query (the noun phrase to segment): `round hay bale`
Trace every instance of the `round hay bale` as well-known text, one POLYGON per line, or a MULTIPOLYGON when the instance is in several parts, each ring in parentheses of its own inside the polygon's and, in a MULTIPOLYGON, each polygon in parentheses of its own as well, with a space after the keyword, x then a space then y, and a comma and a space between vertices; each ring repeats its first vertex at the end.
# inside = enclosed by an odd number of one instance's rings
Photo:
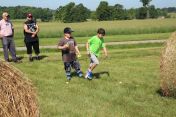
POLYGON ((165 96, 169 96, 176 97, 176 32, 174 32, 169 39, 166 43, 164 49, 162 53, 160 64, 160 69, 161 85, 161 90, 163 95, 165 96))
POLYGON ((22 73, 23 72, 21 72, 9 64, 1 60, 0 61, 0 117, 39 117, 39 111, 37 102, 36 93, 30 81, 26 79, 22 73))

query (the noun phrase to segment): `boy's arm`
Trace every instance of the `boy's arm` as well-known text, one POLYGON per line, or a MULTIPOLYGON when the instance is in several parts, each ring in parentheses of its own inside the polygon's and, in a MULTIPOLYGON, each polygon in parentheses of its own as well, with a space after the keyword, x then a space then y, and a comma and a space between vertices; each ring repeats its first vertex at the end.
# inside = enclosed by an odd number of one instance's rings
POLYGON ((65 44, 61 41, 60 41, 57 46, 57 48, 61 50, 65 49, 69 47, 67 44, 63 45, 65 44))
POLYGON ((80 50, 79 52, 78 46, 75 46, 76 54, 80 55, 80 50))
POLYGON ((106 57, 108 56, 107 50, 105 44, 104 45, 103 50, 106 57))
POLYGON ((68 45, 66 44, 62 46, 58 45, 58 49, 62 49, 61 50, 68 48, 68 45))
POLYGON ((87 54, 90 55, 89 42, 87 42, 86 45, 87 54))

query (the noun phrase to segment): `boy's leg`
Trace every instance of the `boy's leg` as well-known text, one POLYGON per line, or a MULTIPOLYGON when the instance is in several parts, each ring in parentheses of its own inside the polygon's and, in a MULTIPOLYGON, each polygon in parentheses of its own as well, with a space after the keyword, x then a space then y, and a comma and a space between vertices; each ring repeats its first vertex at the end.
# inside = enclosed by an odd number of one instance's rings
POLYGON ((71 65, 75 70, 79 77, 82 77, 83 75, 81 69, 80 71, 80 66, 79 62, 75 60, 76 61, 73 61, 72 60, 71 65))
POLYGON ((64 68, 66 73, 67 79, 67 80, 71 80, 71 66, 70 62, 64 62, 64 68))
POLYGON ((85 78, 93 79, 92 78, 92 72, 94 69, 99 63, 99 61, 97 57, 93 54, 91 54, 90 57, 90 63, 89 68, 86 74, 85 78))
POLYGON ((90 66, 90 70, 93 71, 93 70, 99 63, 99 61, 96 55, 92 54, 91 55, 90 57, 91 61, 90 66))

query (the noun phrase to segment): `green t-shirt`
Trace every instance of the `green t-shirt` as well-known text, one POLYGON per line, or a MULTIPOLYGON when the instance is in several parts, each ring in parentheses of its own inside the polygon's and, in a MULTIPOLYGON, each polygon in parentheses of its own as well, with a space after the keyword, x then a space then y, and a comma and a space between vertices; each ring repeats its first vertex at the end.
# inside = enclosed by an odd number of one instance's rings
POLYGON ((104 39, 103 38, 101 39, 96 36, 94 36, 88 40, 90 52, 96 55, 97 56, 101 55, 100 54, 100 49, 104 48, 105 47, 104 43, 104 39))

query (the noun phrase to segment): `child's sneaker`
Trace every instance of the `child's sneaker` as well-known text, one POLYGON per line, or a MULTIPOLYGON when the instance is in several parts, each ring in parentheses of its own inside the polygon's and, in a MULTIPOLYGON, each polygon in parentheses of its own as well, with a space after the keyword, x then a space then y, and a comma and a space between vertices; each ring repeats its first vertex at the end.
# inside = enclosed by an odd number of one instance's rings
POLYGON ((67 78, 66 84, 70 84, 69 83, 71 79, 70 75, 69 77, 68 75, 67 78))
POLYGON ((85 76, 85 78, 91 80, 92 78, 92 74, 93 76, 92 72, 88 71, 87 72, 85 76))
POLYGON ((80 70, 78 71, 77 72, 78 77, 80 77, 80 79, 83 75, 83 74, 80 70))
POLYGON ((71 77, 69 76, 67 76, 67 81, 70 81, 71 79, 71 77))
POLYGON ((82 73, 81 71, 78 75, 80 78, 84 75, 82 73))

